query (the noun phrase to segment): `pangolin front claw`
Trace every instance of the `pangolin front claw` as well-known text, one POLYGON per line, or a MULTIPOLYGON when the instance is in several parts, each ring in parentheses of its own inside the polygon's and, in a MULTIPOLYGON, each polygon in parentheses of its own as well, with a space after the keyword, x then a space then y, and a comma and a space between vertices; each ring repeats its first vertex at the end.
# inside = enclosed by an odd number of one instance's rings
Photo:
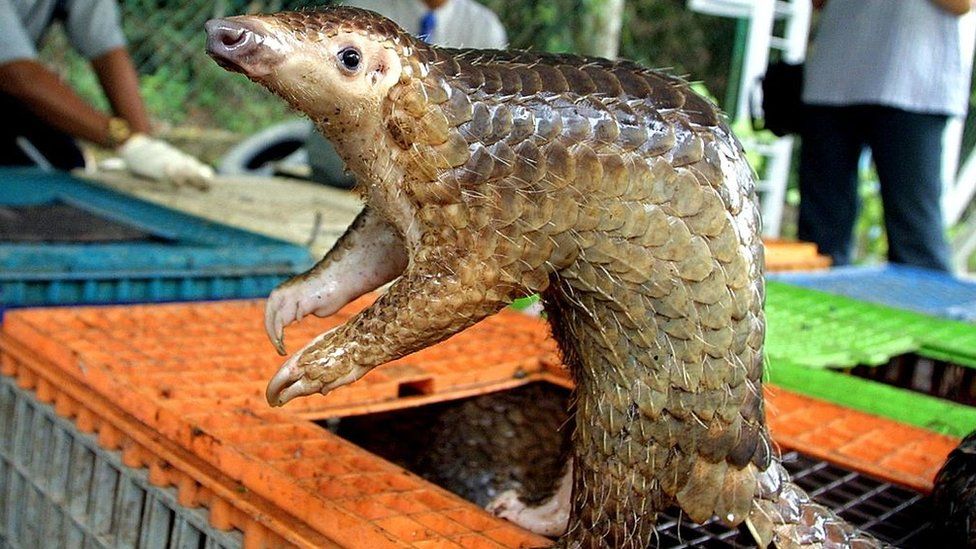
POLYGON ((325 394, 337 388, 351 383, 364 375, 370 369, 359 364, 349 351, 341 345, 334 345, 334 329, 323 333, 289 358, 280 368, 270 381, 266 391, 266 398, 271 406, 281 406, 297 397, 318 393, 325 394))
POLYGON ((284 344, 284 327, 297 320, 299 305, 295 299, 288 299, 290 293, 287 288, 279 287, 273 291, 266 302, 264 322, 267 335, 275 347, 279 355, 283 356, 287 354, 284 344))
POLYGON ((273 406, 282 406, 295 397, 317 391, 312 386, 315 381, 306 377, 305 370, 297 364, 294 356, 284 364, 269 382, 266 392, 266 397, 269 404, 273 406))

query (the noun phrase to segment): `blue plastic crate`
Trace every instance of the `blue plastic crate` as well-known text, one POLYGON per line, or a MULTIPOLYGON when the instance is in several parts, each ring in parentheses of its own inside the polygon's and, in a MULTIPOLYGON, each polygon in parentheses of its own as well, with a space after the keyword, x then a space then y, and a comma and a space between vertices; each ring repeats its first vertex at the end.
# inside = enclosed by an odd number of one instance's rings
POLYGON ((282 280, 307 269, 312 263, 311 255, 304 247, 216 223, 178 212, 91 184, 65 173, 25 169, 0 169, 0 206, 16 208, 61 203, 142 232, 147 238, 103 243, 63 242, 36 243, 0 241, 0 304, 3 308, 19 306, 151 302, 264 297, 282 280))
POLYGON ((770 279, 861 300, 952 319, 972 322, 976 320, 976 283, 963 280, 943 272, 889 264, 880 266, 862 267, 841 267, 824 271, 795 273, 779 273, 767 275, 770 279))

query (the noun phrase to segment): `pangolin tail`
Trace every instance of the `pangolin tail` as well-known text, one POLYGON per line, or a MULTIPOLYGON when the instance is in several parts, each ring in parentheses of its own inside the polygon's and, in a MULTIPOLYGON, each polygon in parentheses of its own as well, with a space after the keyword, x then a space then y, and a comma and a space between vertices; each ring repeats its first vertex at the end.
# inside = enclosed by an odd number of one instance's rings
POLYGON ((889 546, 859 530, 828 508, 813 501, 806 491, 792 482, 787 472, 779 462, 775 460, 760 476, 759 490, 746 524, 760 547, 776 547, 783 549, 825 547, 860 549, 879 548, 889 546))

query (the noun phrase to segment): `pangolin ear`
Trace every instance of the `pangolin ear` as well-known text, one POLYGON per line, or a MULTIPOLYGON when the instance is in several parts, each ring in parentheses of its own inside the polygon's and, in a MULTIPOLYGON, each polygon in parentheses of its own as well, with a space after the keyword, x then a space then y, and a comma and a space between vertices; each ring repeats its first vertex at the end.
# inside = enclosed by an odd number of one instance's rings
POLYGON ((366 75, 371 86, 381 85, 384 80, 387 80, 389 85, 393 85, 399 78, 400 62, 396 52, 391 49, 383 47, 377 47, 369 57, 369 62, 366 75), (396 72, 396 75, 391 75, 391 72, 396 72))
POLYGON ((385 57, 385 52, 381 52, 379 55, 375 56, 370 64, 368 72, 369 83, 374 86, 378 84, 382 80, 389 70, 389 65, 385 57))

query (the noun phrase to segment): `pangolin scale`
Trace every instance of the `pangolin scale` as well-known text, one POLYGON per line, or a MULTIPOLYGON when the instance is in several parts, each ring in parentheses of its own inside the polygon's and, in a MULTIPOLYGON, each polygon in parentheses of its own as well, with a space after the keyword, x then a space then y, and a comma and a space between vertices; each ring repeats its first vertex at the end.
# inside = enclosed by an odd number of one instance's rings
POLYGON ((334 144, 359 182, 367 206, 336 246, 312 270, 281 285, 268 300, 267 331, 282 352, 282 327, 309 314, 328 315, 358 295, 396 280, 374 304, 334 330, 323 334, 290 357, 268 386, 268 401, 277 406, 297 396, 328 391, 356 380, 374 367, 446 339, 524 295, 541 293, 555 339, 576 383, 571 514, 561 546, 645 548, 653 538, 656 512, 674 503, 697 522, 715 515, 731 526, 746 521, 760 544, 868 546, 876 545, 791 485, 775 459, 763 413, 763 256, 753 174, 739 145, 717 109, 680 79, 627 62, 547 53, 442 49, 420 42, 380 15, 349 7, 315 11, 229 18, 208 22, 208 51, 219 63, 265 86, 308 115, 334 144))

